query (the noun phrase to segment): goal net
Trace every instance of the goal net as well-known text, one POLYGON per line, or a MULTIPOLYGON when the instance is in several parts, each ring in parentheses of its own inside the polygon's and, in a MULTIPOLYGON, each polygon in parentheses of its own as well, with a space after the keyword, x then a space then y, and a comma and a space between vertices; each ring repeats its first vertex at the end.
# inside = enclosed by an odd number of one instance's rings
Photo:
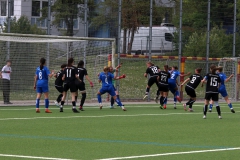
POLYGON ((233 100, 238 100, 238 93, 239 89, 238 80, 238 64, 239 58, 235 58, 223 57, 219 62, 219 66, 222 66, 223 68, 223 73, 225 73, 228 78, 231 74, 235 74, 234 75, 230 80, 231 81, 226 82, 225 85, 228 93, 228 97, 233 100))
MULTIPOLYGON (((105 55, 111 55, 115 53, 115 40, 108 38, 79 37, 52 36, 42 35, 35 35, 13 34, 2 33, 0 36, 0 64, 2 68, 6 64, 6 59, 11 59, 12 61, 11 87, 10 98, 11 101, 28 101, 26 100, 33 101, 36 97, 36 93, 33 89, 33 82, 36 68, 39 66, 39 61, 42 57, 46 58, 46 66, 51 70, 57 72, 62 64, 67 63, 68 58, 73 57, 75 61, 75 67, 79 61, 79 60, 83 60, 85 63, 85 68, 87 69, 89 77, 94 82, 94 86, 92 89, 87 81, 86 83, 87 97, 88 101, 96 98, 96 94, 100 87, 100 84, 96 81, 98 80, 97 73, 98 72, 102 71, 103 67, 108 65, 108 56, 105 55), (96 64, 97 58, 99 60, 96 64)), ((50 93, 50 100, 56 100, 58 93, 54 86, 55 78, 51 78, 49 81, 50 93)), ((112 64, 114 67, 114 60, 112 60, 112 64)), ((115 56, 110 56, 113 58, 115 56)))

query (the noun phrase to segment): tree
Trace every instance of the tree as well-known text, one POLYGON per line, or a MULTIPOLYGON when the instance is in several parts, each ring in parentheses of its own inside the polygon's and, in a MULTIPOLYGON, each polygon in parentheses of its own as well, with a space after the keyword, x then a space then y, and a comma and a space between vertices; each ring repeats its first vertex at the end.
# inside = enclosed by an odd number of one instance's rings
MULTIPOLYGON (((74 34, 74 29, 73 31, 74 23, 74 19, 76 19, 79 17, 83 19, 83 14, 81 14, 80 9, 81 11, 80 6, 82 4, 84 4, 84 0, 56 0, 52 6, 51 11, 54 18, 52 22, 56 27, 60 26, 61 22, 64 21, 67 27, 66 34, 66 36, 73 36, 74 34)), ((89 7, 93 7, 94 5, 94 0, 88 0, 88 5, 89 7)), ((43 8, 42 12, 47 13, 47 7, 46 7, 44 8, 43 8)), ((46 18, 46 13, 45 16, 42 18, 46 18)))
MULTIPOLYGON (((131 53, 132 45, 134 38, 135 34, 140 26, 149 26, 150 15, 150 1, 142 0, 122 0, 122 13, 121 17, 122 25, 121 27, 123 31, 123 48, 122 52, 125 53, 131 53), (127 43, 127 37, 131 37, 129 38, 130 40, 128 44, 127 43)), ((114 30, 117 31, 118 23, 118 0, 106 0, 104 1, 99 3, 98 8, 96 12, 96 16, 91 19, 92 25, 96 28, 100 27, 105 25, 114 30)), ((157 6, 153 0, 153 25, 160 25, 161 21, 162 18, 166 11, 163 7, 157 6)))
MULTIPOLYGON (((17 20, 15 16, 12 20, 11 18, 10 25, 10 29, 11 33, 15 33, 28 34, 37 34, 42 35, 46 34, 46 32, 39 28, 35 25, 31 25, 31 24, 29 20, 26 16, 22 16, 18 19, 17 20)), ((5 27, 3 31, 3 32, 7 32, 8 30, 8 25, 5 21, 4 25, 5 27)))

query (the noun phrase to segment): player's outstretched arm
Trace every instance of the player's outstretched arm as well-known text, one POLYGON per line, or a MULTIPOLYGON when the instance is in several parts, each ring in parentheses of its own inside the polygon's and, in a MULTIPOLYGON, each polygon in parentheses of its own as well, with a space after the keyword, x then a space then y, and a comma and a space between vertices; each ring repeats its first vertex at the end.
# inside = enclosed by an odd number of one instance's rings
POLYGON ((192 72, 189 72, 185 74, 180 74, 181 77, 189 76, 191 73, 192 72))
POLYGON ((54 70, 52 70, 52 72, 48 75, 50 78, 55 75, 54 70))
POLYGON ((228 82, 234 75, 235 74, 231 74, 225 81, 226 82, 228 82))
POLYGON ((201 87, 205 86, 204 85, 204 82, 205 84, 207 80, 204 78, 201 82, 201 87))
POLYGON ((180 85, 182 86, 190 80, 190 78, 188 78, 180 85))
POLYGON ((90 84, 91 87, 93 87, 93 84, 88 75, 85 75, 86 78, 90 84))
POLYGON ((119 80, 127 77, 126 76, 124 73, 123 75, 118 77, 114 77, 115 80, 119 80))

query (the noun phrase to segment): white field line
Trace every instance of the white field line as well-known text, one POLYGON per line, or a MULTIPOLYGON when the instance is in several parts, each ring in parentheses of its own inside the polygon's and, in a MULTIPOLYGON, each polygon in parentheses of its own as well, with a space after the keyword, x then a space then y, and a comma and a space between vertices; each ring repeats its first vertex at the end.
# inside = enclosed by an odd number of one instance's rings
MULTIPOLYGON (((35 110, 35 107, 28 108, 24 108, 21 106, 18 107, 20 108, 13 108, 15 109, 7 108, 1 108, 2 107, 4 106, 2 106, 0 107, 0 111, 2 110, 3 111, 18 111, 31 110, 35 110)), ((127 108, 148 108, 148 107, 147 105, 138 105, 134 106, 131 105, 126 107, 127 108)), ((94 108, 98 108, 99 110, 99 107, 89 106, 85 106, 85 108, 89 109, 94 108)), ((59 110, 59 108, 53 106, 49 106, 52 107, 49 109, 54 110, 59 110)), ((157 105, 159 104, 156 104, 156 106, 151 105, 150 107, 149 105, 149 107, 158 108, 160 107, 158 106, 157 105)), ((205 105, 195 105, 193 107, 202 107, 205 105)), ((228 108, 228 106, 223 105, 221 106, 220 104, 221 108, 228 108)), ((182 109, 183 108, 181 104, 178 107, 177 105, 178 109, 182 109)), ((109 106, 104 106, 103 109, 109 109, 109 106)), ((67 106, 63 108, 69 109, 70 107, 71 106, 67 106)), ((238 107, 239 106, 234 106, 234 108, 240 108, 240 106, 238 107)), ((120 110, 120 107, 116 106, 114 107, 117 109, 119 108, 120 110)), ((44 107, 43 105, 42 107, 39 108, 43 110, 44 108, 44 107)), ((169 108, 173 108, 173 106, 169 106, 169 108)), ((214 106, 213 108, 215 108, 214 106)))
MULTIPOLYGON (((124 115, 108 115, 92 116, 74 116, 58 117, 24 117, 8 118, 0 118, 0 121, 15 120, 27 120, 44 119, 63 119, 80 118, 98 118, 115 117, 132 117, 149 116, 163 116, 180 115, 198 115, 202 114, 202 112, 198 112, 192 113, 186 112, 184 113, 176 113, 160 114, 140 114, 124 115)), ((231 114, 233 113, 227 112, 223 112, 222 113, 227 114, 231 114)))
POLYGON ((226 151, 239 150, 240 150, 240 147, 236 147, 238 148, 230 148, 220 149, 204 150, 191 151, 181 152, 164 153, 160 154, 144 155, 136 156, 120 157, 111 158, 99 159, 97 160, 115 160, 130 159, 144 158, 151 157, 158 157, 163 156, 178 155, 188 154, 199 153, 214 152, 226 151))
POLYGON ((52 160, 72 160, 74 159, 70 159, 58 158, 46 157, 42 157, 30 156, 18 155, 4 154, 0 154, 0 157, 9 157, 20 158, 33 159, 37 159, 52 160))

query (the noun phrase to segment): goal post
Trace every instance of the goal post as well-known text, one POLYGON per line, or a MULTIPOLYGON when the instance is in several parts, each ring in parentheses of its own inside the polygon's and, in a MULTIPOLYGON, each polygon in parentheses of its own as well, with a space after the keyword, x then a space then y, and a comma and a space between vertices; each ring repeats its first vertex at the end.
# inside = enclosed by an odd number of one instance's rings
MULTIPOLYGON (((46 58, 46 65, 48 65, 49 69, 57 72, 62 64, 67 63, 67 58, 73 57, 75 61, 75 67, 79 61, 79 60, 83 60, 89 76, 94 83, 93 90, 90 86, 88 82, 86 82, 86 89, 88 93, 87 99, 89 100, 96 99, 96 94, 100 87, 100 84, 97 82, 98 78, 95 70, 96 68, 101 69, 105 66, 109 65, 108 56, 101 56, 104 55, 111 55, 111 65, 115 67, 115 60, 114 56, 116 52, 116 43, 115 39, 111 38, 80 37, 57 36, 49 35, 18 34, 10 33, 0 33, 0 68, 4 66, 8 58, 12 60, 12 69, 13 71, 11 75, 11 86, 10 101, 18 101, 25 100, 34 101, 36 94, 33 88, 33 77, 34 77, 36 68, 39 66, 39 61, 42 57, 46 58), (97 55, 102 57, 99 63, 95 67, 97 55)), ((55 88, 54 84, 55 78, 51 78, 49 81, 50 93, 50 100, 55 100, 59 94, 55 88)))
POLYGON ((229 82, 225 83, 226 88, 228 92, 228 96, 231 100, 236 101, 239 99, 239 87, 240 65, 240 58, 238 57, 223 57, 225 58, 221 58, 221 60, 219 62, 219 66, 222 66, 223 68, 223 73, 225 73, 228 78, 231 74, 235 74, 234 75, 230 80, 229 82))

